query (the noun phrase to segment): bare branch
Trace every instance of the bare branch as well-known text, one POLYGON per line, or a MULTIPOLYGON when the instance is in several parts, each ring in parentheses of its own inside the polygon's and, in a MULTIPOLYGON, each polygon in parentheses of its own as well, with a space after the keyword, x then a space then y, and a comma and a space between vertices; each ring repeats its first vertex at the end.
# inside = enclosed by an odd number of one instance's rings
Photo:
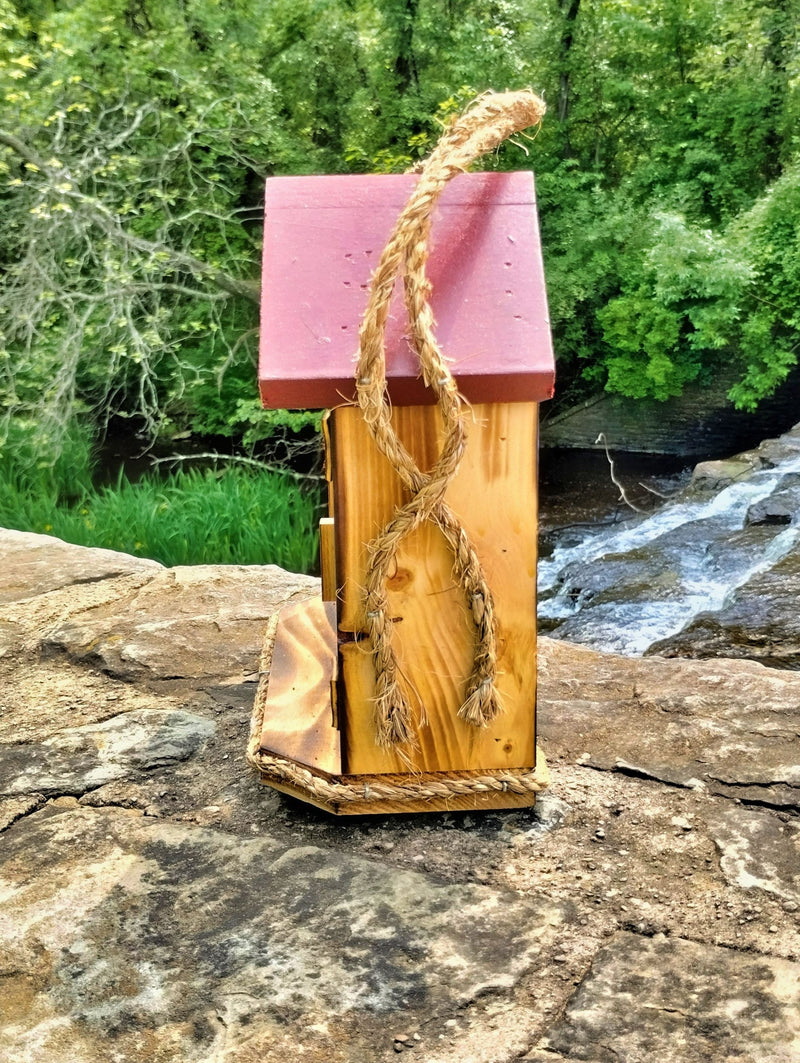
POLYGON ((651 494, 663 500, 668 500, 672 497, 672 493, 664 493, 648 485, 641 481, 639 481, 639 486, 651 494))
MULTIPOLYGON (((246 281, 231 277, 222 270, 185 251, 175 249, 165 244, 144 239, 127 231, 118 217, 98 200, 75 189, 66 187, 59 193, 67 199, 81 203, 88 211, 92 221, 108 235, 134 249, 149 255, 167 255, 173 265, 196 276, 203 277, 228 294, 245 298, 258 305, 260 297, 258 282, 246 281)), ((43 174, 52 182, 69 183, 71 175, 67 168, 55 169, 32 148, 18 137, 0 128, 0 141, 43 174)))
POLYGON ((0 143, 5 145, 27 162, 34 166, 39 170, 50 176, 52 172, 47 162, 32 148, 15 135, 4 130, 0 129, 0 143))
POLYGON ((604 433, 600 433, 595 441, 595 445, 600 444, 603 446, 610 469, 610 476, 613 483, 620 492, 620 499, 634 511, 639 513, 646 512, 631 501, 624 486, 618 478, 616 474, 615 463, 610 455, 605 435, 604 433))
POLYGON ((225 455, 214 452, 186 455, 175 455, 168 457, 150 459, 151 464, 156 465, 166 464, 171 465, 192 461, 218 461, 241 464, 267 471, 285 475, 297 480, 322 481, 326 478, 319 474, 297 472, 284 466, 236 455, 225 455))

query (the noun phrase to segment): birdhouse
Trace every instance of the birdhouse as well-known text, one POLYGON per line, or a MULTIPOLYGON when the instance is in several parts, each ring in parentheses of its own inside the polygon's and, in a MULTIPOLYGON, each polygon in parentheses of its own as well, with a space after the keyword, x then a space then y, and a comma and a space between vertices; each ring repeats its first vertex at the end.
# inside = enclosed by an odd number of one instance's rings
POLYGON ((267 637, 250 751, 265 783, 337 814, 517 807, 531 805, 546 782, 546 766, 536 747, 537 404, 552 396, 554 372, 532 173, 465 173, 463 164, 433 155, 431 168, 421 174, 275 178, 267 181, 259 384, 265 407, 324 409, 329 516, 320 522, 322 596, 287 606, 273 619, 267 637))

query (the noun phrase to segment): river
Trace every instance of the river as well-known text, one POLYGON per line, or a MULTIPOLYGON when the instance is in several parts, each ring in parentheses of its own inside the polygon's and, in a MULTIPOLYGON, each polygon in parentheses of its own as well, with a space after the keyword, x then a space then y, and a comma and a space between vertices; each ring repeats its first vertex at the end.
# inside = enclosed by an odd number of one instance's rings
POLYGON ((539 568, 539 615, 541 632, 598 648, 638 656, 691 628, 698 618, 719 615, 741 600, 764 573, 775 571, 798 556, 800 496, 800 438, 772 461, 758 460, 734 479, 689 483, 690 472, 646 459, 620 459, 614 473, 638 506, 649 510, 640 514, 621 504, 604 454, 574 457, 575 468, 560 477, 545 469, 542 479, 542 544, 539 568), (656 489, 663 498, 644 491, 641 482, 656 489), (551 489, 561 479, 560 491, 551 489))

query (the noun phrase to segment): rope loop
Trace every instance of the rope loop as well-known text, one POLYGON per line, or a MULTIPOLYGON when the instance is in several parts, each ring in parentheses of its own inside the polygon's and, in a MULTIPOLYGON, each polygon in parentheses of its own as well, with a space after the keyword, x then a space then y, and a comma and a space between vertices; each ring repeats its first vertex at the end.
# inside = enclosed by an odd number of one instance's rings
POLYGON ((512 135, 540 123, 546 107, 532 92, 522 91, 480 96, 446 131, 421 169, 419 180, 398 219, 372 277, 368 301, 360 329, 356 387, 359 406, 376 445, 388 459, 411 497, 368 547, 369 557, 365 594, 366 624, 376 671, 375 723, 377 744, 384 746, 414 742, 410 705, 401 684, 398 664, 392 645, 392 624, 387 622, 386 578, 402 541, 427 520, 438 525, 454 555, 454 575, 464 590, 477 631, 472 672, 466 681, 464 699, 457 716, 478 727, 486 726, 501 710, 496 687, 497 658, 497 629, 493 600, 480 560, 458 519, 443 500, 448 486, 459 467, 466 447, 465 409, 456 383, 434 334, 435 323, 429 301, 432 288, 426 272, 433 210, 447 182, 512 135), (386 382, 385 328, 397 277, 403 276, 405 302, 412 340, 424 384, 434 392, 444 428, 440 454, 428 473, 421 471, 393 428, 386 382))

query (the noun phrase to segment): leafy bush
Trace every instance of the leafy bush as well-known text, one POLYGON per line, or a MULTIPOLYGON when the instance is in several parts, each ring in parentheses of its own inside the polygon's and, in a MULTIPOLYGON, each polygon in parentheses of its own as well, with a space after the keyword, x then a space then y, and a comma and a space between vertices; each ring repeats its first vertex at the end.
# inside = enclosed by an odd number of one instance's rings
POLYGON ((742 216, 731 226, 729 237, 731 244, 748 256, 752 266, 752 281, 741 304, 741 329, 739 341, 739 364, 745 368, 742 379, 731 391, 732 398, 742 407, 753 409, 764 396, 771 394, 797 364, 800 347, 800 164, 795 164, 742 216))

